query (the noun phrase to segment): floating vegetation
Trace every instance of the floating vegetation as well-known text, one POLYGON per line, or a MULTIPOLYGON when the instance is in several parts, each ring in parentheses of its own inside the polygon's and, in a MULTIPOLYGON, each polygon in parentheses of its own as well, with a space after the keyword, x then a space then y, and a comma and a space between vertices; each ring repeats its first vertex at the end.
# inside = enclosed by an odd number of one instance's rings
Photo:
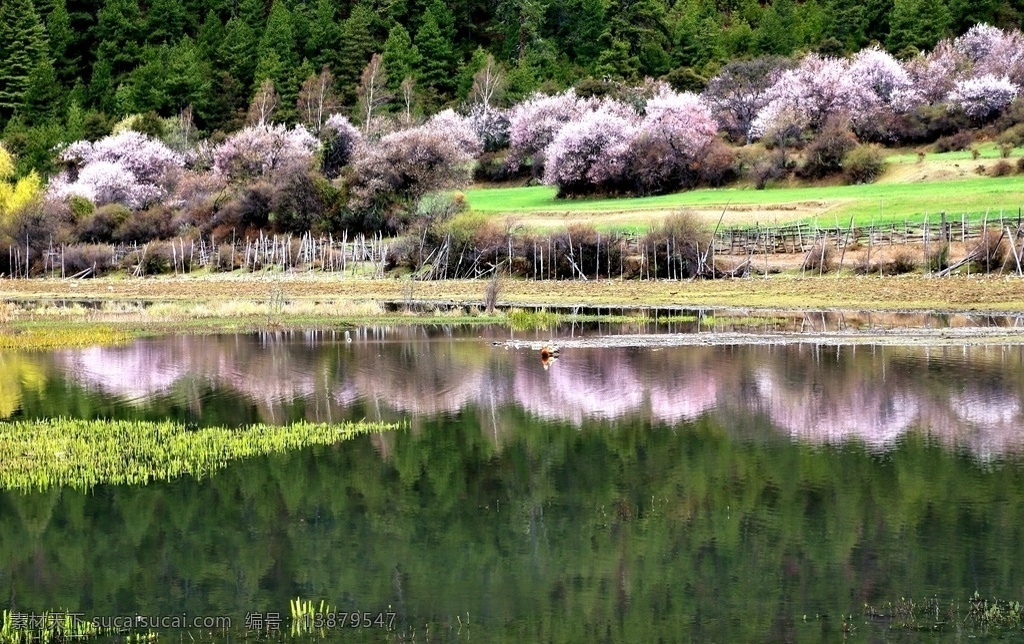
POLYGON ((1024 629, 1024 609, 1019 601, 992 600, 984 599, 976 592, 963 604, 956 602, 942 603, 936 597, 920 602, 905 598, 879 606, 864 605, 864 615, 873 621, 886 623, 889 629, 913 631, 943 631, 947 630, 992 632, 1024 629))
POLYGON ((708 326, 768 326, 784 324, 790 321, 785 317, 761 316, 717 316, 709 315, 700 319, 701 324, 708 326))
POLYGON ((105 484, 139 485, 190 475, 201 479, 221 469, 234 460, 311 446, 332 444, 363 433, 385 431, 397 428, 394 424, 356 422, 329 424, 300 422, 279 426, 259 424, 235 429, 220 427, 190 428, 175 422, 61 419, 49 419, 41 421, 0 422, 0 453, 5 455, 0 464, 0 489, 41 490, 56 486, 86 489, 105 484))
POLYGON ((127 343, 133 339, 132 334, 107 325, 91 326, 70 326, 27 328, 12 331, 8 330, 0 331, 0 349, 15 349, 34 350, 68 348, 120 344, 127 343))

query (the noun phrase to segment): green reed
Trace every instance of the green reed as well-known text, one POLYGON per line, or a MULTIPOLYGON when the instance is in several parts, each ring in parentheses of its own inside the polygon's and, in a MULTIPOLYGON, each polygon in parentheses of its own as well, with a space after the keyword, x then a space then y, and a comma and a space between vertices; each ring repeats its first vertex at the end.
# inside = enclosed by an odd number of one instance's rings
POLYGON ((312 446, 332 444, 364 433, 385 431, 397 428, 394 424, 358 422, 326 424, 301 421, 281 426, 258 424, 235 429, 223 427, 189 428, 173 421, 89 420, 57 418, 35 421, 0 422, 0 489, 41 490, 56 486, 86 489, 105 484, 139 485, 189 475, 200 478, 210 475, 235 460, 312 446))
POLYGON ((94 624, 71 613, 57 611, 53 612, 45 611, 40 614, 23 614, 5 609, 0 615, 0 644, 21 644, 54 643, 76 641, 98 637, 103 634, 94 624))

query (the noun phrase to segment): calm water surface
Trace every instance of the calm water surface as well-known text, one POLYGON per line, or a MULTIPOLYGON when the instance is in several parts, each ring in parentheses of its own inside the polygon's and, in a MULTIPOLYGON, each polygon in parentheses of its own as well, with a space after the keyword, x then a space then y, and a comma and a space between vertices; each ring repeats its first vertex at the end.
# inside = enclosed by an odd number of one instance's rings
POLYGON ((408 420, 407 430, 232 464, 211 478, 79 492, 59 489, 29 495, 0 491, 0 607, 28 612, 63 608, 91 615, 231 615, 240 628, 247 612, 289 614, 289 600, 299 596, 349 611, 394 611, 396 631, 335 632, 337 638, 508 641, 839 641, 844 615, 854 614, 853 642, 926 637, 887 630, 885 620, 866 620, 862 608, 910 597, 964 602, 976 591, 988 598, 1024 599, 1024 348, 776 347, 755 346, 572 350, 546 369, 535 352, 504 349, 494 341, 623 331, 607 327, 519 333, 493 328, 380 327, 341 333, 312 332, 145 340, 125 347, 0 355, 0 418, 76 417, 173 418, 198 425, 349 419, 408 420))

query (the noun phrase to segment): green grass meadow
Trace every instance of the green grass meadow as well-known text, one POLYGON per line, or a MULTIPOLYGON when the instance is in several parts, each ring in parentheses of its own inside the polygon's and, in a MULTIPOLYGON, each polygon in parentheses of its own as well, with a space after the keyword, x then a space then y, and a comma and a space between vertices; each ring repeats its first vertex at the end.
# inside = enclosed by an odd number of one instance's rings
MULTIPOLYGON (((886 173, 878 184, 781 187, 758 190, 748 186, 719 189, 703 189, 680 193, 640 198, 556 199, 556 188, 548 186, 483 188, 466 190, 465 197, 472 211, 482 215, 524 216, 551 216, 553 225, 542 224, 536 227, 556 227, 563 221, 579 216, 600 229, 647 229, 654 213, 688 208, 706 212, 706 216, 715 218, 714 211, 728 208, 749 211, 749 217, 731 218, 731 225, 760 225, 799 221, 833 227, 838 220, 845 227, 853 217, 855 225, 919 222, 926 217, 937 222, 943 210, 951 220, 1006 216, 1016 218, 1024 202, 1024 174, 999 177, 979 176, 973 170, 981 163, 993 164, 999 155, 993 146, 988 146, 976 161, 968 151, 929 155, 927 164, 918 164, 916 152, 890 155, 886 173), (611 220, 602 223, 602 215, 611 220)), ((1016 167, 1016 158, 1009 160, 1016 167)))

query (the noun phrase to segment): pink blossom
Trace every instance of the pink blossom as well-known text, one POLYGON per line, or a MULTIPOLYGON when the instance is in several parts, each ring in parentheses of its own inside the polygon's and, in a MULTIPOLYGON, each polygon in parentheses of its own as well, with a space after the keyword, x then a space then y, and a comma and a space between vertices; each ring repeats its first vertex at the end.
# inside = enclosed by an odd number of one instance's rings
POLYGON ((566 124, 579 118, 592 107, 593 101, 585 101, 577 97, 574 90, 570 90, 554 96, 536 94, 510 109, 509 120, 510 164, 514 166, 532 157, 537 166, 543 165, 543 151, 554 139, 559 130, 566 124))
POLYGON ((948 99, 951 106, 959 107, 970 117, 977 120, 983 120, 999 113, 1017 96, 1018 88, 1005 76, 999 77, 989 74, 974 78, 970 78, 957 82, 954 88, 950 93, 948 99))
POLYGON ((933 104, 943 101, 952 89, 956 82, 970 65, 969 59, 954 48, 948 39, 938 43, 934 49, 926 54, 918 56, 907 63, 906 68, 912 80, 914 89, 923 104, 933 104))
POLYGON ((482 150, 482 144, 471 119, 456 113, 450 109, 446 109, 432 116, 423 127, 441 136, 450 140, 464 152, 472 157, 477 156, 482 150))
POLYGON ((857 82, 850 73, 850 63, 846 60, 810 54, 803 59, 797 68, 784 72, 769 92, 770 101, 759 113, 752 128, 754 136, 763 136, 765 132, 779 129, 784 124, 774 122, 783 117, 787 126, 796 125, 817 129, 832 115, 848 114, 855 118, 867 114, 878 105, 878 98, 872 89, 857 82))
POLYGON ((691 158, 717 135, 717 123, 711 112, 698 95, 690 92, 678 93, 668 91, 652 98, 647 103, 645 116, 640 126, 641 133, 650 138, 666 140, 672 150, 683 156, 691 158))
POLYGON ((246 127, 228 137, 214 152, 214 169, 233 180, 241 180, 266 175, 278 169, 294 164, 307 164, 311 162, 320 145, 317 139, 300 124, 289 130, 283 123, 278 125, 255 125, 246 127))
POLYGON ((544 177, 545 183, 558 186, 561 194, 585 194, 599 189, 614 190, 615 185, 623 180, 628 161, 629 146, 637 134, 637 126, 623 117, 603 110, 585 113, 581 118, 562 127, 544 153, 547 160, 544 177))

